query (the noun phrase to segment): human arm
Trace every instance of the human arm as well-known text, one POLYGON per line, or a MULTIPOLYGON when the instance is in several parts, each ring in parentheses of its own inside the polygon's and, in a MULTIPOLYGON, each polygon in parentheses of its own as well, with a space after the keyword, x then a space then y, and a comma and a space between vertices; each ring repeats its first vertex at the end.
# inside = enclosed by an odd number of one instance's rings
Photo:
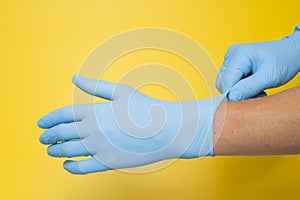
POLYGON ((223 93, 229 90, 228 99, 231 101, 244 100, 253 97, 263 95, 263 90, 283 85, 292 79, 300 70, 300 24, 295 29, 294 33, 280 40, 264 42, 232 45, 228 50, 225 56, 224 61, 217 78, 216 85, 222 94, 223 93))
POLYGON ((300 154, 300 86, 296 87, 268 97, 235 102, 223 102, 219 107, 215 114, 214 121, 214 139, 215 143, 214 148, 214 153, 217 155, 263 155, 286 154, 300 154))
POLYGON ((68 160, 64 164, 64 168, 68 171, 75 174, 83 174, 109 170, 127 168, 140 166, 168 159, 179 158, 194 158, 212 155, 213 145, 213 133, 212 128, 213 116, 216 109, 225 96, 223 95, 211 98, 194 101, 180 102, 170 102, 152 98, 141 93, 130 86, 108 82, 88 79, 81 76, 73 76, 73 83, 80 89, 89 94, 108 100, 107 102, 67 106, 54 111, 41 118, 37 123, 40 128, 46 129, 40 137, 40 143, 50 145, 47 150, 48 154, 53 157, 67 157, 71 158, 81 156, 89 156, 89 158, 77 161, 68 160))
POLYGON ((295 93, 288 92, 260 99, 237 102, 221 103, 224 95, 202 100, 186 102, 167 102, 151 98, 127 86, 101 81, 90 80, 79 77, 77 81, 73 80, 77 86, 86 92, 112 101, 102 103, 68 106, 54 111, 40 119, 38 123, 39 127, 47 129, 40 137, 41 143, 50 145, 47 150, 49 155, 55 157, 64 157, 91 156, 87 160, 65 161, 64 168, 73 174, 83 174, 116 169, 140 166, 167 159, 178 158, 194 158, 213 155, 213 127, 215 131, 215 141, 214 154, 219 155, 242 155, 247 154, 252 155, 257 154, 261 155, 274 154, 299 153, 299 137, 296 134, 281 138, 281 132, 276 132, 279 127, 267 127, 275 123, 279 126, 280 119, 284 120, 280 130, 284 130, 291 134, 297 124, 289 125, 290 121, 298 119, 299 123, 299 110, 293 115, 288 115, 291 109, 296 109, 299 98, 299 90, 295 93), (264 134, 269 142, 270 149, 265 147, 260 134, 264 134), (224 129, 222 129, 222 120, 225 116, 225 122, 224 129), (298 137, 294 144, 290 141, 297 136, 298 137), (215 115, 215 109, 221 104, 215 115), (290 105, 286 102, 293 99, 290 105), (214 128, 212 122, 214 117, 215 121, 214 128), (261 140, 256 142, 256 137, 261 140), (223 109, 226 104, 227 110, 223 109), (291 118, 296 115, 298 118, 291 118), (297 146, 290 146, 292 143, 297 146))

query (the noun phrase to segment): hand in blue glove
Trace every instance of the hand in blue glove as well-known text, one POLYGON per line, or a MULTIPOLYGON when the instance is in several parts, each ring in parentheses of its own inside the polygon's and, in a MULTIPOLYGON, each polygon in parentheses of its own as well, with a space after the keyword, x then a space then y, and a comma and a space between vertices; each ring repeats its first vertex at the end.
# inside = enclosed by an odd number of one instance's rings
POLYGON ((216 85, 220 92, 230 91, 228 95, 228 100, 234 101, 247 99, 262 94, 263 90, 283 85, 292 79, 300 70, 300 24, 295 30, 295 32, 289 36, 281 40, 259 43, 255 43, 236 45, 231 46, 226 54, 224 62, 218 75, 216 85))
POLYGON ((147 96, 128 86, 102 81, 98 81, 87 79, 78 75, 73 77, 73 81, 75 85, 84 91, 92 95, 109 100, 109 102, 81 105, 68 106, 57 110, 41 118, 38 122, 38 127, 47 129, 40 137, 40 142, 44 144, 51 144, 48 148, 48 155, 55 157, 63 157, 92 156, 87 160, 74 161, 69 160, 64 163, 64 168, 70 172, 76 174, 83 174, 114 169, 126 168, 140 166, 166 159, 177 158, 194 158, 202 156, 213 155, 213 144, 212 123, 215 110, 225 95, 204 100, 185 102, 170 102, 158 100, 147 96))

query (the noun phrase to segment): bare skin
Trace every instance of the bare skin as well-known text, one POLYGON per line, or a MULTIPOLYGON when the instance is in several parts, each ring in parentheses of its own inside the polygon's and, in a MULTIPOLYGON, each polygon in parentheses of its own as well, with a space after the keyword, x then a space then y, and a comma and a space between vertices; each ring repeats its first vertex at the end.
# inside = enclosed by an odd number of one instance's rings
POLYGON ((299 86, 271 96, 262 98, 235 102, 223 102, 219 107, 215 114, 214 121, 214 151, 215 155, 265 155, 288 154, 300 154, 300 86, 299 86))

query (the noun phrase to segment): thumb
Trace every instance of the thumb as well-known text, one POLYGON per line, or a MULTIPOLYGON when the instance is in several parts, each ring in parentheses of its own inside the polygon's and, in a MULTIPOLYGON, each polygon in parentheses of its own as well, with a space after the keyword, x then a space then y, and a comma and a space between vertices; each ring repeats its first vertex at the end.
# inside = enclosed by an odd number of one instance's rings
POLYGON ((265 89, 267 88, 265 83, 264 80, 264 74, 260 71, 246 78, 241 80, 233 86, 231 90, 228 95, 228 100, 231 101, 235 101, 244 100, 255 96, 259 94, 265 89))
POLYGON ((118 85, 118 84, 113 83, 100 80, 94 80, 88 79, 80 75, 74 75, 72 79, 72 82, 79 88, 85 92, 92 95, 109 100, 113 100, 115 95, 115 92, 114 92, 118 85))

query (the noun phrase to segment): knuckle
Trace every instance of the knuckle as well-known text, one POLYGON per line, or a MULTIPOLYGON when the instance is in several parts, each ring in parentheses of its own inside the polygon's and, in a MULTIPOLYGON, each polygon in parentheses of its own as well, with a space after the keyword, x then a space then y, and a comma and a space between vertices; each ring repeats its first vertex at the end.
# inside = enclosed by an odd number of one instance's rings
POLYGON ((48 155, 52 156, 56 156, 56 153, 53 146, 49 146, 47 149, 47 151, 48 155))
POLYGON ((234 44, 230 45, 230 46, 228 50, 229 51, 233 51, 237 49, 240 45, 241 44, 234 44))
POLYGON ((239 54, 244 54, 250 51, 251 47, 249 45, 245 44, 243 44, 239 45, 236 49, 236 53, 239 54))
POLYGON ((234 44, 230 45, 230 46, 227 51, 226 56, 229 56, 233 54, 239 49, 240 49, 241 45, 242 44, 234 44))
POLYGON ((234 44, 230 46, 227 52, 226 56, 229 57, 231 55, 243 55, 252 53, 254 49, 255 49, 251 43, 247 44, 234 44))
POLYGON ((243 44, 239 45, 239 46, 236 50, 236 54, 239 56, 245 56, 249 57, 251 57, 249 56, 253 54, 255 49, 257 49, 252 45, 254 44, 251 43, 247 44, 243 44))

